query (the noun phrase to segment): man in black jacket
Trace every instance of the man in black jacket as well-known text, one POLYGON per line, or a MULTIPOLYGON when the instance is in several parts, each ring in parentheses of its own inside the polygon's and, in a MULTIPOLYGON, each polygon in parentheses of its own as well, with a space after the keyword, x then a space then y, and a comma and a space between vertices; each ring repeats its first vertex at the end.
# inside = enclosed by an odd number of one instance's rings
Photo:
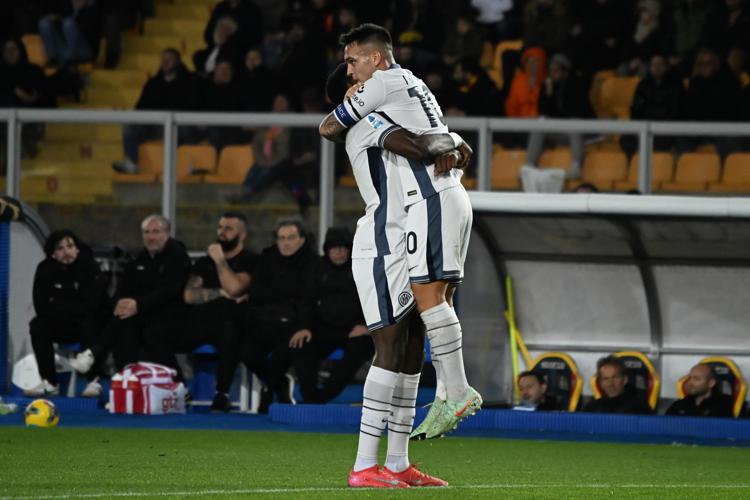
POLYGON ((49 13, 39 23, 39 32, 43 40, 46 52, 52 65, 60 63, 66 64, 88 62, 93 61, 98 53, 102 22, 100 10, 93 0, 71 0, 66 7, 59 12, 55 11, 49 13))
POLYGON ((652 414, 652 411, 646 402, 634 392, 626 390, 628 379, 625 366, 622 360, 614 356, 607 356, 597 361, 597 382, 603 393, 601 398, 591 400, 584 408, 583 412, 622 414, 652 414))
MULTIPOLYGON (((135 106, 135 110, 157 110, 190 111, 196 108, 198 88, 194 76, 182 63, 179 51, 173 48, 169 48, 162 51, 160 67, 158 73, 147 81, 135 106)), ((137 173, 138 153, 138 147, 141 143, 151 140, 161 139, 163 134, 163 127, 156 125, 124 125, 123 130, 123 143, 125 159, 113 164, 113 169, 120 172, 129 173, 137 173)))
POLYGON ((113 349, 116 369, 120 370, 127 364, 135 362, 139 359, 143 332, 146 326, 186 314, 182 298, 183 288, 187 279, 191 262, 183 243, 170 237, 170 221, 161 215, 154 214, 146 217, 141 224, 144 246, 135 259, 126 265, 119 285, 112 317, 99 338, 89 349, 79 354, 71 363, 78 372, 87 373, 93 364, 113 349))
POLYGON ((285 373, 291 361, 290 340, 309 324, 308 312, 305 303, 308 279, 316 258, 300 221, 288 220, 279 223, 276 230, 276 244, 264 249, 255 268, 248 292, 249 305, 246 317, 246 334, 241 351, 242 358, 249 370, 256 373, 276 395, 280 402, 290 402, 292 398, 285 380, 285 373), (270 363, 267 357, 272 352, 270 363))
POLYGON ((547 393, 547 385, 542 374, 534 371, 525 371, 518 375, 518 385, 521 395, 521 404, 519 409, 539 411, 561 411, 564 409, 558 400, 555 396, 547 393))
MULTIPOLYGON (((31 397, 54 396, 59 395, 54 359, 54 342, 80 342, 85 349, 94 344, 103 320, 103 307, 106 301, 105 284, 97 264, 90 249, 82 243, 72 231, 65 229, 51 233, 45 243, 44 249, 47 257, 38 266, 34 277, 33 300, 36 316, 29 322, 32 345, 42 381, 35 387, 24 392, 31 397)), ((83 397, 98 397, 103 389, 96 379, 100 371, 100 365, 88 372, 89 383, 83 393, 83 397)))
POLYGON ((174 353, 188 353, 204 344, 215 345, 218 354, 216 392, 211 408, 212 411, 229 411, 231 405, 228 395, 237 363, 241 334, 241 304, 247 301, 247 292, 257 255, 244 247, 247 231, 247 219, 243 214, 236 212, 226 212, 218 221, 216 241, 208 246, 207 255, 195 261, 183 293, 183 298, 188 307, 185 315, 148 326, 144 333, 147 359, 175 368, 181 374, 174 353))
POLYGON ((331 228, 327 233, 324 247, 325 255, 319 258, 312 271, 308 289, 307 301, 309 325, 295 334, 289 343, 293 350, 294 365, 304 403, 325 403, 336 397, 351 379, 364 362, 371 360, 374 353, 374 346, 365 323, 351 268, 352 234, 345 228, 331 228), (343 359, 336 365, 322 389, 318 389, 318 364, 337 349, 344 349, 343 359))
POLYGON ((733 418, 732 398, 715 390, 716 382, 716 375, 712 367, 706 364, 698 364, 691 369, 685 387, 686 397, 675 402, 666 410, 666 415, 677 416, 718 417, 733 418))

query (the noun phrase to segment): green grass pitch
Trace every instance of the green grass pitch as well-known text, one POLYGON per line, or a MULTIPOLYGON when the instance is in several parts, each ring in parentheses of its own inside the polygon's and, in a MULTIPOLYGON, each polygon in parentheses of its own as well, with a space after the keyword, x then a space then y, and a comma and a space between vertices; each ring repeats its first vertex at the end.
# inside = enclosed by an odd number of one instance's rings
POLYGON ((48 429, 0 427, 0 498, 62 498, 297 498, 301 499, 370 498, 446 498, 521 499, 610 498, 679 499, 750 498, 750 450, 739 448, 531 441, 450 437, 411 445, 411 461, 421 463, 424 470, 446 478, 452 486, 443 490, 416 488, 407 491, 351 490, 344 486, 356 449, 356 435, 283 432, 64 428, 48 429))

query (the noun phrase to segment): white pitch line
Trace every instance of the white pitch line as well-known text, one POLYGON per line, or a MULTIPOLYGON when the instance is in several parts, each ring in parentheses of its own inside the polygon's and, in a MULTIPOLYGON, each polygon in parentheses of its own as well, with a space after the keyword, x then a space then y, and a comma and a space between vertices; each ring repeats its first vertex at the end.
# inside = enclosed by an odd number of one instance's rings
MULTIPOLYGON (((339 492, 347 491, 351 492, 380 490, 375 488, 321 487, 301 488, 262 488, 217 490, 201 490, 162 492, 144 492, 92 493, 22 496, 2 496, 0 500, 37 500, 102 498, 165 497, 169 496, 192 497, 223 495, 228 496, 237 495, 298 493, 339 492)), ((620 489, 723 489, 727 490, 750 489, 750 484, 485 484, 481 485, 462 485, 434 488, 436 492, 444 490, 502 490, 548 488, 620 489)))

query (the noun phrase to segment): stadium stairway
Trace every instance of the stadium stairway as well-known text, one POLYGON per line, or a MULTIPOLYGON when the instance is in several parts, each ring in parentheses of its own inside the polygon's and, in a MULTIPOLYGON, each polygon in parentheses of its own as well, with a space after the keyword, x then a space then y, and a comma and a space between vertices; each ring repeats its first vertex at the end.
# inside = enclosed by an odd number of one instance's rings
MULTIPOLYGON (((203 31, 217 0, 156 0, 156 17, 145 20, 143 34, 132 31, 123 32, 123 54, 116 69, 104 69, 101 65, 102 57, 90 68, 85 68, 87 83, 80 103, 65 102, 59 105, 64 108, 87 109, 132 109, 147 79, 158 71, 161 51, 169 46, 179 50, 187 66, 192 68, 192 53, 204 46, 203 31)), ((112 163, 123 158, 121 126, 107 124, 85 125, 63 124, 47 124, 43 140, 38 143, 39 153, 32 159, 24 159, 22 163, 21 197, 30 202, 91 203, 97 200, 110 200, 113 195, 113 184, 117 179, 111 168, 112 163)))

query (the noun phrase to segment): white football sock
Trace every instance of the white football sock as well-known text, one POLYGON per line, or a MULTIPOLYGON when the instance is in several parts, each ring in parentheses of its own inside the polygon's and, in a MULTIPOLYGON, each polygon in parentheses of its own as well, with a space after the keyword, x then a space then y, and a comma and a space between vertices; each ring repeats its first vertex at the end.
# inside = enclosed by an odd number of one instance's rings
POLYGON ((408 449, 409 439, 415 416, 415 407, 420 377, 420 374, 410 374, 399 373, 391 404, 391 413, 388 423, 388 446, 385 467, 394 472, 401 472, 409 467, 408 449))
POLYGON ((387 424, 391 409, 391 403, 398 374, 372 365, 365 380, 363 395, 363 403, 357 454, 354 470, 359 471, 373 466, 377 464, 379 442, 387 424))
POLYGON ((444 380, 445 380, 445 376, 443 372, 442 364, 439 359, 436 358, 434 351, 430 343, 430 350, 431 362, 436 373, 436 390, 435 397, 444 400, 448 397, 447 396, 446 388, 444 380))
POLYGON ((460 324, 454 309, 444 302, 421 313, 421 316, 426 328, 426 332, 433 352, 434 359, 437 359, 441 368, 448 398, 453 400, 463 398, 468 388, 468 382, 466 378, 462 353, 462 334, 460 324))

